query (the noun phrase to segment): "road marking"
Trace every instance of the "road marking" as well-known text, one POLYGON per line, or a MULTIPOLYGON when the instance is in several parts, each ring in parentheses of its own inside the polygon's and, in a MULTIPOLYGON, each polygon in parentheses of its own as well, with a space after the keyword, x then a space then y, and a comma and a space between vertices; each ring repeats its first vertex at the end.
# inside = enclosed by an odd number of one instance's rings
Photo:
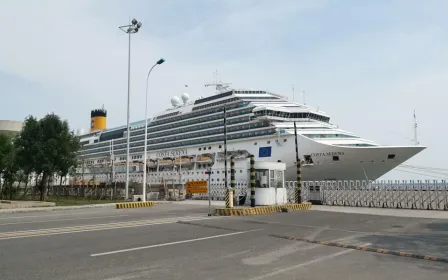
POLYGON ((94 219, 104 218, 117 217, 125 217, 130 215, 112 215, 110 216, 105 216, 89 217, 83 218, 65 219, 46 220, 38 221, 32 221, 22 222, 6 223, 0 224, 0 226, 11 225, 25 224, 38 223, 54 222, 65 221, 85 220, 94 219))
POLYGON ((242 218, 242 220, 253 222, 258 222, 261 224, 276 224, 284 226, 290 226, 308 228, 315 229, 319 229, 331 231, 335 231, 353 233, 368 235, 380 235, 397 236, 398 234, 398 237, 402 238, 406 238, 407 237, 399 237, 404 235, 406 234, 403 232, 396 233, 384 231, 382 233, 381 231, 375 232, 368 232, 352 230, 334 228, 330 227, 313 226, 309 225, 293 224, 287 224, 279 222, 269 221, 261 221, 249 219, 246 219, 242 218))
POLYGON ((101 253, 93 254, 90 256, 93 257, 107 255, 120 253, 133 251, 147 249, 160 247, 173 245, 178 244, 193 242, 204 240, 219 238, 229 236, 242 234, 255 231, 259 231, 261 229, 256 229, 254 230, 244 231, 218 235, 200 238, 185 240, 166 243, 152 245, 119 250, 101 253))
POLYGON ((0 233, 0 240, 41 236, 52 235, 64 234, 93 231, 113 229, 147 226, 165 224, 173 223, 177 223, 179 219, 183 219, 193 221, 198 220, 213 219, 213 217, 207 217, 200 216, 188 218, 189 217, 177 217, 161 219, 151 220, 146 220, 114 223, 91 225, 76 226, 70 227, 52 228, 44 229, 21 231, 17 231, 0 233))
MULTIPOLYGON (((349 253, 356 250, 352 249, 347 250, 341 251, 336 253, 311 260, 307 262, 302 263, 289 267, 273 271, 273 272, 265 274, 262 275, 254 278, 249 279, 251 280, 259 280, 268 278, 288 271, 306 266, 312 264, 330 259, 349 253)), ((367 246, 371 244, 369 243, 367 243, 362 245, 360 246, 367 246)))

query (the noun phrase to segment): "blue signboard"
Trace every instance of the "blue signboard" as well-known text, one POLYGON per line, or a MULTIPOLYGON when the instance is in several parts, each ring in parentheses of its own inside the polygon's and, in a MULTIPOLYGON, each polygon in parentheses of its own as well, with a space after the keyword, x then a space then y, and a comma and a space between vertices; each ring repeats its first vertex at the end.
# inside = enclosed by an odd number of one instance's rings
POLYGON ((272 147, 268 146, 270 147, 260 147, 259 149, 259 153, 258 157, 271 157, 272 147))

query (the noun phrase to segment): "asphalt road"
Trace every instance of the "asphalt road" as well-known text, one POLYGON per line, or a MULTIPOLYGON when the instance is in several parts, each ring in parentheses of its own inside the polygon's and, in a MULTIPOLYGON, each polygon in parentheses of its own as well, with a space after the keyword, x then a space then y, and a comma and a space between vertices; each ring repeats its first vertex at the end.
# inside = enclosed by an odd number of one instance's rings
POLYGON ((301 211, 257 216, 235 217, 207 217, 207 207, 173 203, 160 205, 151 208, 123 209, 118 210, 110 208, 0 215, 0 280, 19 279, 106 279, 110 280, 133 279, 243 279, 247 280, 266 279, 406 279, 448 279, 448 263, 444 263, 328 246, 278 238, 271 235, 281 235, 323 241, 341 242, 346 244, 363 245, 418 254, 430 255, 448 258, 448 219, 430 219, 316 211, 301 211))

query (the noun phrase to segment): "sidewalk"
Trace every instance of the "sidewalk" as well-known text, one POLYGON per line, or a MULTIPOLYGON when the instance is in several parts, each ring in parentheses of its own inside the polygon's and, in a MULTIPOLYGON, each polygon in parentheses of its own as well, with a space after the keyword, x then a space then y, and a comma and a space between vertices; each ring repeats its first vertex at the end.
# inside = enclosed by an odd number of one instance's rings
MULTIPOLYGON (((116 208, 117 203, 103 203, 101 204, 89 204, 85 205, 67 206, 42 207, 24 208, 22 208, 0 209, 0 214, 18 213, 31 212, 45 212, 49 211, 66 210, 71 210, 87 208, 116 208)), ((156 205, 157 204, 167 203, 171 203, 171 201, 154 201, 156 205)))
POLYGON ((313 205, 312 210, 317 211, 339 212, 356 214, 379 215, 385 216, 406 217, 421 218, 444 219, 448 219, 448 211, 436 210, 421 210, 403 209, 381 208, 354 207, 335 206, 318 205, 313 205))
POLYGON ((33 212, 43 212, 61 210, 72 210, 86 208, 101 208, 112 207, 116 207, 116 203, 105 203, 103 204, 95 204, 85 205, 69 206, 65 206, 43 207, 21 208, 0 209, 0 214, 16 213, 33 212))

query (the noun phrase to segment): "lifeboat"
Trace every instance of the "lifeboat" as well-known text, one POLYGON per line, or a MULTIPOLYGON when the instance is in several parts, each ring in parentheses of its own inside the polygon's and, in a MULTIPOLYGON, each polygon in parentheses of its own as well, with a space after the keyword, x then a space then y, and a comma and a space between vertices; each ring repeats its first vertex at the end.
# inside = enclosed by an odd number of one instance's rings
POLYGON ((172 166, 173 164, 173 159, 171 158, 162 158, 164 159, 160 159, 158 162, 158 165, 161 166, 172 166))
POLYGON ((177 165, 188 165, 192 163, 193 161, 192 162, 192 157, 186 156, 181 156, 183 157, 179 157, 174 160, 174 164, 177 165))
POLYGON ((209 154, 202 154, 204 155, 199 155, 196 160, 197 163, 205 164, 209 164, 213 163, 213 160, 211 155, 209 154))

